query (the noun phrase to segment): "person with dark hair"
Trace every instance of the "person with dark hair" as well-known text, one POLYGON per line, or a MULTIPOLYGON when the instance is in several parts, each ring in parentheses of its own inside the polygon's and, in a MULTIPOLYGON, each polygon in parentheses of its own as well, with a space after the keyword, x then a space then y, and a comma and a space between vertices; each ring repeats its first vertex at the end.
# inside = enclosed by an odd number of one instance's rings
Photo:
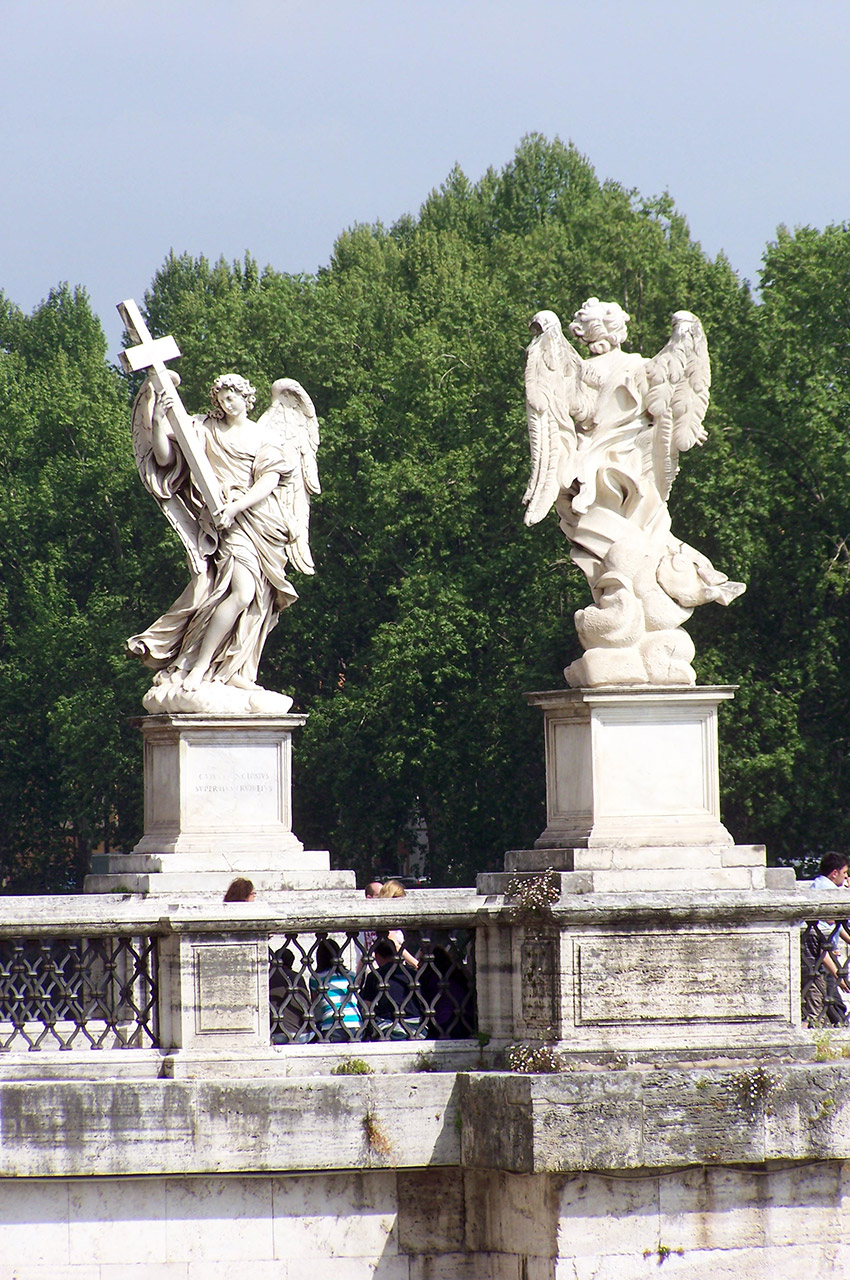
MULTIPOLYGON (((804 1022, 809 1026, 847 1025, 848 1014, 841 992, 850 992, 850 985, 841 973, 835 946, 838 939, 850 943, 850 934, 846 921, 830 920, 808 921, 803 934, 801 949, 802 983, 802 1010, 804 1022)), ((818 893, 836 894, 845 891, 848 878, 848 856, 837 851, 829 851, 821 858, 818 876, 812 881, 811 890, 818 893)))
POLYGON ((848 856, 838 851, 828 851, 820 858, 819 873, 812 882, 812 890, 844 888, 848 878, 848 856))
MULTIPOLYGON (((371 963, 374 946, 378 936, 376 929, 368 929, 359 931, 356 943, 357 956, 356 973, 359 977, 364 967, 371 963)), ((381 881, 373 880, 365 885, 364 894, 367 899, 374 899, 379 897, 383 887, 381 881)))
POLYGON ((395 943, 390 938, 379 938, 374 947, 374 968, 365 976, 360 989, 360 996, 368 1017, 369 1038, 384 1040, 404 1040, 418 1038, 422 1033, 422 1008, 409 967, 401 961, 395 943))
POLYGON ((246 902, 253 902, 255 899, 255 891, 253 883, 248 879, 239 877, 232 881, 225 894, 223 899, 225 903, 246 902))
POLYGON ((361 1038, 362 1021, 354 989, 354 975, 345 970, 339 945, 332 939, 325 937, 320 940, 316 952, 316 972, 310 979, 309 987, 313 998, 313 1013, 319 1039, 334 1042, 348 1041, 361 1038))

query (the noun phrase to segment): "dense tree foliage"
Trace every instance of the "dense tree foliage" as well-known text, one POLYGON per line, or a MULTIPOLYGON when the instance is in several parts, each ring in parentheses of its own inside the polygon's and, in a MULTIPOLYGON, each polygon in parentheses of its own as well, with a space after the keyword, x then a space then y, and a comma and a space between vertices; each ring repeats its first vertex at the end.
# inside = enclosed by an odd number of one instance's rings
MULTIPOLYGON (((650 355, 664 344, 672 308, 695 310, 709 334, 714 379, 706 445, 686 457, 672 497, 675 531, 751 588, 729 611, 707 606, 691 622, 700 680, 743 686, 723 720, 726 821, 740 841, 766 840, 773 851, 790 855, 845 839, 848 819, 842 793, 849 685, 840 661, 847 620, 846 340, 845 229, 782 235, 766 256, 763 302, 757 306, 724 259, 707 260, 669 198, 650 200, 599 179, 575 149, 532 136, 505 169, 472 184, 456 169, 418 212, 392 227, 356 226, 339 237, 329 267, 310 278, 171 255, 144 300, 151 328, 179 340, 184 401, 202 409, 212 377, 228 368, 247 374, 265 397, 275 376, 294 375, 314 394, 322 425, 322 495, 312 510, 316 578, 297 580, 302 599, 282 617, 260 669, 264 684, 291 691, 310 718, 297 743, 296 830, 312 847, 330 847, 337 866, 392 866, 412 820, 426 819, 433 879, 451 884, 501 864, 505 848, 526 846, 543 827, 542 735, 538 715, 524 706, 522 690, 559 686, 563 666, 578 654, 571 615, 588 597, 554 519, 527 531, 519 505, 528 470, 522 375, 529 316, 547 306, 566 318, 591 294, 619 300, 631 314, 630 346, 650 355)), ((1 775, 3 870, 12 883, 77 883, 92 840, 131 844, 138 832, 140 772, 129 717, 136 712, 145 676, 121 656, 122 637, 146 624, 185 583, 179 548, 133 474, 126 422, 131 391, 104 361, 103 340, 82 296, 61 289, 28 319, 7 304, 0 314, 0 468, 12 497, 0 515, 0 706, 11 731, 1 775)))
POLYGON ((126 437, 126 392, 106 363, 105 339, 84 295, 61 287, 28 319, 6 301, 0 302, 0 472, 3 494, 0 516, 0 715, 4 729, 0 774, 0 855, 6 888, 69 887, 80 883, 94 842, 120 843, 139 830, 138 747, 126 721, 144 684, 121 657, 121 635, 149 594, 145 583, 158 556, 170 554, 154 521, 148 529, 126 437))

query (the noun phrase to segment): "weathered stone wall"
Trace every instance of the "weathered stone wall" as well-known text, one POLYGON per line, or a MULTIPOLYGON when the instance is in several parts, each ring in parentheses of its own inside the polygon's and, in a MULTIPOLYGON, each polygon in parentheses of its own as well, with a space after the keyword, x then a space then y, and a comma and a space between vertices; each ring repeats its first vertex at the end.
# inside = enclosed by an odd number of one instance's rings
POLYGON ((850 1237, 841 1216, 850 1190, 850 1166, 834 1161, 744 1168, 702 1166, 664 1171, 524 1175, 443 1168, 292 1175, 25 1179, 0 1181, 0 1280, 648 1280, 661 1274, 686 1280, 845 1280, 850 1273, 850 1237))
POLYGON ((345 903, 341 890, 328 907, 290 902, 277 914, 267 906, 163 909, 132 901, 27 906, 31 900, 9 900, 2 937, 137 936, 158 942, 160 1034, 144 1047, 91 1049, 85 1025, 61 1052, 44 1023, 44 1045, 4 1023, 9 1050, 0 1055, 0 1280, 241 1280, 629 1280, 663 1274, 693 1280, 848 1280, 850 1236, 841 1223, 850 1195, 850 1042, 841 1032, 818 1039, 799 1025, 798 901, 792 894, 566 895, 543 911, 455 891, 405 901, 397 910, 404 928, 436 921, 476 930, 479 1026, 491 1041, 272 1045, 268 1033, 266 958, 271 933, 374 927, 381 905, 345 903), (499 1069, 524 1037, 527 1050, 563 1068, 529 1075, 499 1069))

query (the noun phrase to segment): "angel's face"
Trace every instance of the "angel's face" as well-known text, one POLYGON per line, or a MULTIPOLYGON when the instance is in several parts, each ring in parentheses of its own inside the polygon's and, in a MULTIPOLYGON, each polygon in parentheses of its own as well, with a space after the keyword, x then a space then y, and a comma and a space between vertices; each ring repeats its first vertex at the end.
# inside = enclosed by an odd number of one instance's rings
POLYGON ((219 405, 227 417, 240 417, 247 411, 247 401, 245 396, 234 388, 225 387, 216 392, 219 405))

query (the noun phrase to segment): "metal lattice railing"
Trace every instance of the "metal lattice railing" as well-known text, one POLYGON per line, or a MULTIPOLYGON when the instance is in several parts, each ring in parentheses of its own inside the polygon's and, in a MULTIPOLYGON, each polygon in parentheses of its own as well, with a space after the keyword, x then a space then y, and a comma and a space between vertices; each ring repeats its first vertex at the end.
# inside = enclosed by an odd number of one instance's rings
POLYGON ((847 929, 846 923, 832 925, 811 921, 806 925, 801 940, 801 993, 803 1022, 810 1027, 847 1026, 850 1022, 850 953, 841 939, 841 933, 847 929))
POLYGON ((476 1005, 474 963, 474 930, 419 930, 402 935, 398 930, 308 934, 286 933, 284 944, 270 950, 270 996, 272 1041, 279 1044, 344 1041, 429 1040, 468 1039, 476 1035, 476 1005))
POLYGON ((158 1047, 156 938, 144 936, 44 937, 0 938, 0 1051, 23 1047, 29 1050, 87 1048, 95 1049, 158 1047))

